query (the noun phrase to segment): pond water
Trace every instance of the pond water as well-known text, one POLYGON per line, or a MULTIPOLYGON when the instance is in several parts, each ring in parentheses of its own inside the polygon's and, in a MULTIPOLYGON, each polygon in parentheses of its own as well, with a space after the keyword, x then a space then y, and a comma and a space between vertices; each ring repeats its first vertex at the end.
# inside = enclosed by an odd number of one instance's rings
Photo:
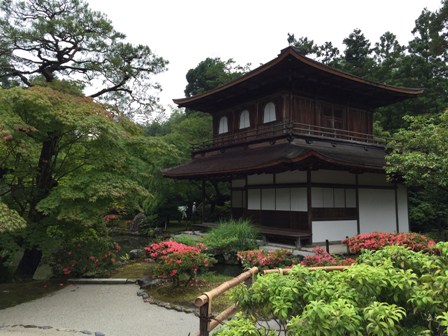
POLYGON ((235 277, 241 274, 244 270, 241 265, 229 264, 215 264, 214 266, 210 268, 210 271, 215 272, 218 274, 234 277, 235 277))
MULTIPOLYGON (((152 243, 152 239, 148 237, 134 235, 123 234, 119 235, 111 235, 111 239, 116 242, 121 246, 121 250, 118 254, 118 257, 124 255, 134 249, 141 249, 147 246, 152 243)), ((237 276, 243 272, 244 270, 241 265, 237 264, 231 264, 219 263, 211 267, 209 271, 215 272, 219 274, 225 275, 233 277, 237 276)))
POLYGON ((148 237, 144 236, 131 235, 125 234, 121 234, 123 235, 111 235, 111 239, 119 244, 121 248, 120 252, 117 254, 120 256, 125 254, 134 249, 141 249, 149 245, 152 241, 152 239, 148 237))

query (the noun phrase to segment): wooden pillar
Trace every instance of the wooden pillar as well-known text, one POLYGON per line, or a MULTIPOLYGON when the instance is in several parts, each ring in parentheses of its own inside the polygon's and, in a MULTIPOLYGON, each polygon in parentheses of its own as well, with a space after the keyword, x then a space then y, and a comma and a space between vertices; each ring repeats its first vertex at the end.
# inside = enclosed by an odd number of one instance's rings
POLYGON ((200 315, 199 317, 200 321, 200 325, 199 336, 209 336, 209 302, 207 302, 202 306, 200 308, 200 315))
POLYGON ((396 232, 399 233, 400 231, 399 220, 398 197, 398 186, 396 182, 394 185, 395 200, 395 204, 396 222, 396 232))
POLYGON ((356 187, 355 191, 356 199, 357 224, 357 232, 358 236, 361 232, 360 223, 360 218, 359 199, 359 189, 358 174, 355 174, 355 183, 356 187))
POLYGON ((312 200, 311 181, 311 169, 310 167, 307 171, 307 218, 308 224, 307 222, 309 232, 313 233, 312 232, 312 200))
POLYGON ((202 202, 201 219, 201 223, 204 223, 205 221, 205 189, 205 180, 202 180, 202 202))

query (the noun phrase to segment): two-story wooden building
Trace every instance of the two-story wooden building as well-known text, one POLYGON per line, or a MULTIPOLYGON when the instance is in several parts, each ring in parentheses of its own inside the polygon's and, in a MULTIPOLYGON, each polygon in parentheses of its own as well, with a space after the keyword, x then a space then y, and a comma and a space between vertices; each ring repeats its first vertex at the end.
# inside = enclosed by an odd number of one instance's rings
POLYGON ((373 134, 373 113, 376 108, 398 102, 421 93, 421 89, 400 88, 372 82, 326 66, 303 56, 292 46, 281 51, 278 57, 228 84, 194 97, 173 100, 180 106, 208 113, 213 116, 213 143, 193 151, 191 161, 164 171, 164 176, 178 179, 230 181, 232 189, 232 216, 249 218, 261 227, 266 234, 287 236, 314 243, 340 240, 359 233, 376 231, 403 232, 409 229, 406 187, 398 183, 390 183, 386 180, 384 146, 373 134))

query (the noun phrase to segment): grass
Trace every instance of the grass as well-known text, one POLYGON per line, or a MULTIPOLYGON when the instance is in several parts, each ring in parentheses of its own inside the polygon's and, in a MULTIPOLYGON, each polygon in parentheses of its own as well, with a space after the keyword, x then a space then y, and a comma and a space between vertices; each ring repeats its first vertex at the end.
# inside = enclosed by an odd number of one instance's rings
POLYGON ((9 283, 0 283, 0 309, 4 309, 10 307, 26 302, 34 300, 45 296, 61 288, 65 285, 64 283, 56 280, 49 281, 32 281, 9 283))
POLYGON ((119 278, 136 279, 140 279, 144 277, 149 276, 148 277, 152 275, 152 268, 156 265, 154 264, 142 261, 136 261, 134 262, 130 262, 111 272, 109 276, 111 278, 119 278))
MULTIPOLYGON (((222 275, 218 275, 209 271, 208 273, 198 275, 194 282, 191 283, 186 286, 182 284, 178 287, 173 287, 171 283, 164 283, 161 285, 156 287, 145 289, 150 298, 169 303, 178 305, 189 308, 195 308, 194 304, 194 300, 203 293, 210 290, 233 278, 231 277, 222 275)), ((230 299, 227 291, 225 294, 213 300, 212 307, 212 311, 217 314, 234 303, 230 299)))

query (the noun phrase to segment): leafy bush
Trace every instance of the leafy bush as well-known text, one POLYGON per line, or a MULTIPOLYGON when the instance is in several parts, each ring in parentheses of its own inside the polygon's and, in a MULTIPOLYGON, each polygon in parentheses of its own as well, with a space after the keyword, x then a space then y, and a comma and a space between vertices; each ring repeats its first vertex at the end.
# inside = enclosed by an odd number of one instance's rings
POLYGON ((341 272, 312 271, 301 265, 293 266, 286 275, 274 274, 259 275, 250 288, 244 284, 234 287, 231 293, 233 300, 239 303, 242 314, 227 327, 222 335, 244 335, 238 328, 243 327, 254 335, 267 335, 275 324, 277 335, 281 329, 283 333, 291 336, 314 335, 429 335, 438 336, 447 334, 448 320, 448 257, 448 243, 439 243, 429 250, 416 252, 402 246, 390 246, 378 251, 367 251, 366 249, 354 265, 341 272), (275 322, 269 325, 256 323, 267 320, 275 322), (250 328, 250 323, 257 328, 257 332, 250 328))
POLYGON ((284 249, 279 249, 270 251, 264 250, 257 250, 241 251, 237 253, 237 257, 239 261, 240 261, 244 268, 250 268, 256 266, 262 269, 267 268, 267 269, 272 268, 284 267, 292 265, 293 261, 293 257, 292 252, 284 249))
POLYGON ((181 276, 185 275, 188 277, 186 281, 185 286, 196 276, 198 269, 202 268, 205 269, 211 266, 215 263, 215 260, 206 254, 201 252, 204 248, 203 244, 199 243, 194 247, 172 241, 166 241, 152 244, 145 248, 146 253, 158 263, 157 268, 153 271, 158 277, 170 279, 175 287, 180 285, 181 276))
POLYGON ((69 276, 80 276, 89 273, 99 273, 111 270, 116 267, 116 254, 120 249, 119 245, 107 239, 99 238, 95 235, 83 236, 67 241, 64 247, 53 254, 51 266, 55 275, 69 276))
POLYGON ((198 243, 198 241, 190 236, 186 235, 180 235, 173 237, 172 240, 179 243, 189 246, 196 246, 198 243))
POLYGON ((20 236, 23 232, 26 226, 26 221, 15 211, 11 209, 5 204, 0 201, 0 269, 2 266, 9 266, 11 261, 11 257, 19 250, 16 237, 20 236))
POLYGON ((240 219, 238 220, 231 220, 221 223, 216 227, 211 229, 205 236, 203 240, 204 244, 209 248, 214 250, 218 253, 226 254, 231 253, 236 253, 239 251, 251 250, 257 248, 256 240, 259 234, 258 230, 247 220, 240 219))
POLYGON ((407 247, 414 251, 420 251, 426 249, 435 244, 435 242, 423 235, 416 233, 399 233, 399 234, 384 232, 376 232, 372 233, 367 233, 348 238, 341 242, 348 245, 353 253, 360 253, 363 249, 374 250, 378 250, 386 246, 394 245, 398 245, 407 247))
POLYGON ((306 256, 301 263, 302 265, 311 267, 312 266, 336 266, 340 265, 341 266, 355 264, 355 260, 351 258, 344 259, 340 257, 328 254, 324 248, 316 246, 318 247, 313 248, 314 255, 306 256))

